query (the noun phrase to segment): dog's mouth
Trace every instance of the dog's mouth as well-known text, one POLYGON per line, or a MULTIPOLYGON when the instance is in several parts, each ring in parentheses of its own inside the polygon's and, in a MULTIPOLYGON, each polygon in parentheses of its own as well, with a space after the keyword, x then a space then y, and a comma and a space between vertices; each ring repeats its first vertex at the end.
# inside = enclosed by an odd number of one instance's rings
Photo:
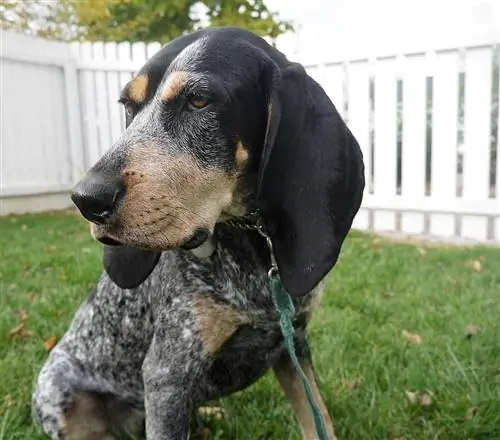
POLYGON ((210 236, 210 234, 208 230, 204 228, 199 228, 195 230, 195 231, 188 240, 181 245, 181 248, 185 250, 190 250, 198 247, 202 245, 210 236))
MULTIPOLYGON (((200 247, 204 243, 210 238, 211 234, 207 228, 197 228, 188 238, 177 246, 175 246, 179 248, 185 250, 191 250, 200 247)), ((123 242, 109 235, 97 227, 92 227, 92 234, 97 241, 105 245, 114 247, 121 246, 125 245, 130 243, 123 242)), ((153 246, 148 246, 144 243, 141 243, 136 246, 148 248, 153 248, 153 246)), ((155 250, 157 250, 155 246, 155 250)))
POLYGON ((112 238, 106 236, 102 236, 100 237, 96 237, 97 241, 108 246, 122 246, 122 243, 112 238))

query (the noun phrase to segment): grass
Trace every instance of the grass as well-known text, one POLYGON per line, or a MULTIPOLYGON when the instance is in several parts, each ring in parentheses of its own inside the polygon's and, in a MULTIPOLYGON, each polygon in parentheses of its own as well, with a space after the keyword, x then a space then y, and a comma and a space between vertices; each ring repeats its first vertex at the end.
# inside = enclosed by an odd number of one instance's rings
MULTIPOLYGON (((459 248, 395 243, 353 232, 345 244, 340 262, 329 277, 327 293, 311 325, 311 343, 322 392, 335 422, 339 439, 368 440, 422 439, 463 440, 500 440, 500 250, 486 247, 459 248), (468 339, 465 334, 466 326, 473 335, 468 339), (415 398, 406 392, 423 393, 415 398)), ((72 212, 0 219, 0 378, 0 440, 44 439, 31 424, 29 402, 33 380, 46 356, 51 337, 59 338, 65 330, 76 308, 96 281, 100 271, 100 246, 92 241, 84 222, 72 212), (8 333, 23 322, 13 338, 8 333)), ((227 412, 222 420, 199 420, 214 439, 299 439, 298 430, 274 378, 269 374, 256 385, 219 403, 227 412)))

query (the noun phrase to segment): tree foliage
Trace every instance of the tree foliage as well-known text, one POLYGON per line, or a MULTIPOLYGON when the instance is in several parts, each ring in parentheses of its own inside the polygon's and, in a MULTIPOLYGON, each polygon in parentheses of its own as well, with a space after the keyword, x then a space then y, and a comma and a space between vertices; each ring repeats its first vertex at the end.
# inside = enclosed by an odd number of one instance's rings
POLYGON ((146 42, 157 41, 164 43, 188 31, 194 30, 209 24, 215 26, 233 25, 246 28, 264 36, 275 37, 292 28, 290 23, 280 20, 276 13, 272 13, 265 4, 265 0, 76 0, 2 0, 0 7, 0 26, 4 29, 10 29, 47 38, 70 41, 74 40, 89 41, 142 41, 146 42), (196 10, 204 10, 200 17, 193 14, 196 10))

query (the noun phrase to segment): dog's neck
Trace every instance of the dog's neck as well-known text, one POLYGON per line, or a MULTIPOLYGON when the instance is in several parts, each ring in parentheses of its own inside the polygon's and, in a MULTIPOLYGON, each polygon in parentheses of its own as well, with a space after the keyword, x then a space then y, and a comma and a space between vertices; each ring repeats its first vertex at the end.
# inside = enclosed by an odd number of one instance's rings
MULTIPOLYGON (((260 216, 258 210, 253 210, 248 212, 245 216, 239 217, 233 217, 223 222, 225 224, 238 229, 249 231, 257 231, 261 230, 260 216)), ((215 252, 217 244, 216 237, 212 234, 209 238, 198 247, 190 250, 197 258, 208 258, 215 252)))

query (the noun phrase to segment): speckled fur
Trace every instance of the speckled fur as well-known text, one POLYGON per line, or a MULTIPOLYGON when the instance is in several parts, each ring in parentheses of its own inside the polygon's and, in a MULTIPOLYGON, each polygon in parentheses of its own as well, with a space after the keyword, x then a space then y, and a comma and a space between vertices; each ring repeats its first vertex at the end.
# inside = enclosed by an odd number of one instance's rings
POLYGON ((295 300, 296 352, 325 418, 329 439, 334 440, 333 426, 317 386, 307 340, 306 324, 319 300, 324 278, 336 262, 361 201, 364 187, 364 170, 361 149, 322 88, 299 66, 256 35, 238 28, 219 28, 199 31, 170 42, 146 63, 133 81, 124 87, 120 100, 126 108, 127 129, 73 189, 72 197, 82 213, 93 225, 93 236, 104 243, 104 271, 95 289, 79 308, 67 333, 51 352, 36 381, 32 404, 33 418, 53 440, 123 440, 138 436, 153 440, 186 440, 190 414, 198 405, 248 387, 272 368, 294 411, 304 440, 317 440, 313 417, 299 376, 284 349, 269 283, 270 254, 266 242, 258 233, 236 228, 222 222, 257 210, 269 236, 283 285, 295 300), (214 235, 216 250, 211 256, 179 249, 196 247, 214 235), (208 104, 199 109, 192 104, 200 99, 208 104), (179 79, 174 86, 167 79, 172 74, 179 79))
MULTIPOLYGON (((120 289, 103 273, 96 288, 79 308, 68 331, 52 351, 39 376, 33 398, 33 414, 35 419, 53 439, 65 439, 65 414, 71 406, 74 393, 78 391, 109 393, 141 410, 151 401, 163 403, 154 407, 161 413, 151 417, 152 423, 171 425, 169 439, 185 439, 189 410, 202 403, 241 390, 258 380, 283 354, 283 345, 272 302, 267 273, 269 261, 264 242, 257 234, 219 225, 216 230, 218 244, 215 254, 205 259, 198 259, 188 251, 164 252, 150 277, 138 288, 131 290, 120 289), (241 326, 224 346, 215 353, 204 353, 193 313, 193 302, 199 294, 207 294, 217 301, 229 305, 247 318, 250 324, 241 326)), ((305 331, 307 311, 313 294, 301 298, 297 304, 297 342, 301 351, 308 353, 305 331)))

